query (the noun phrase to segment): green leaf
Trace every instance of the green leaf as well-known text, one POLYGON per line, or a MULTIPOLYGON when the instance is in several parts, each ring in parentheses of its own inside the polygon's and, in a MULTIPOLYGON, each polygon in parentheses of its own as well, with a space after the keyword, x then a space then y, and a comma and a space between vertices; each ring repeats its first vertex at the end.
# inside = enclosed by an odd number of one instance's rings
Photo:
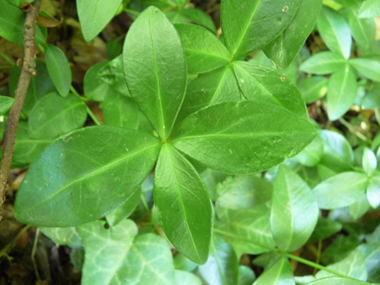
POLYGON ((167 144, 162 147, 156 169, 154 184, 154 197, 155 205, 159 210, 163 229, 172 244, 183 254, 195 263, 204 264, 207 260, 211 235, 211 206, 207 191, 203 182, 194 168, 184 157, 171 146, 167 144))
POLYGON ((294 285, 294 277, 292 269, 290 264, 287 258, 283 257, 282 257, 276 261, 271 267, 266 270, 261 274, 253 285, 275 285, 279 284, 290 285, 294 285))
POLYGON ((175 269, 179 270, 186 271, 190 272, 195 270, 198 266, 198 265, 193 262, 180 253, 179 253, 174 256, 173 260, 175 268, 175 269))
POLYGON ((356 220, 362 217, 370 208, 371 207, 368 201, 367 196, 366 194, 362 194, 361 198, 354 203, 350 205, 349 206, 349 212, 351 216, 354 220, 356 220))
POLYGON ((130 93, 141 110, 164 141, 168 138, 181 105, 185 94, 187 79, 185 59, 180 39, 175 29, 162 12, 154 7, 150 7, 143 12, 132 25, 127 34, 124 46, 123 58, 124 66, 124 73, 130 93))
POLYGON ((271 1, 267 0, 258 0, 254 1, 244 0, 240 1, 230 0, 223 0, 221 8, 221 23, 224 39, 227 47, 235 59, 245 56, 254 51, 264 46, 276 38, 289 24, 292 20, 301 4, 301 0, 295 0, 285 3, 280 0, 271 1))
POLYGON ((200 278, 194 274, 192 273, 179 270, 175 270, 174 274, 175 276, 176 284, 185 284, 198 285, 202 285, 202 282, 200 278))
POLYGON ((215 33, 216 33, 216 28, 215 24, 209 15, 202 11, 198 9, 192 8, 186 8, 181 11, 182 16, 183 16, 195 24, 197 24, 205 27, 211 31, 215 33))
POLYGON ((239 268, 239 274, 238 285, 252 285, 256 278, 255 274, 248 266, 240 265, 239 268))
POLYGON ((216 36, 206 29, 197 25, 187 24, 175 24, 175 27, 180 36, 186 57, 187 69, 190 74, 196 74, 208 72, 218 68, 224 66, 230 62, 230 58, 231 56, 229 52, 216 36))
POLYGON ((376 25, 374 19, 361 19, 356 15, 354 11, 352 11, 348 10, 349 21, 349 25, 351 29, 352 35, 358 45, 369 48, 368 47, 375 41, 376 35, 376 25))
POLYGON ((371 178, 370 177, 367 188, 367 193, 366 191, 368 201, 372 208, 376 209, 380 204, 380 177, 378 176, 376 176, 371 178))
POLYGON ((77 7, 79 19, 84 39, 88 42, 92 41, 106 26, 111 20, 113 18, 122 2, 122 0, 117 0, 105 1, 99 0, 95 1, 89 0, 77 0, 77 7))
POLYGON ((308 145, 305 149, 296 156, 294 158, 295 160, 304 165, 310 167, 317 165, 322 158, 324 154, 324 145, 322 140, 318 135, 312 142, 312 143, 308 145))
POLYGON ((354 172, 345 172, 332 177, 316 186, 313 191, 317 199, 318 205, 321 209, 335 209, 344 207, 348 206, 356 201, 361 198, 366 189, 368 181, 367 175, 362 173, 354 172))
POLYGON ((322 75, 326 74, 330 74, 344 69, 346 65, 347 61, 342 55, 336 52, 324 51, 326 52, 320 52, 307 59, 300 67, 300 70, 304 72, 322 75))
POLYGON ((201 173, 200 176, 205 184, 205 185, 207 189, 211 200, 213 201, 217 200, 218 196, 217 190, 217 186, 225 180, 227 176, 228 175, 211 169, 207 169, 201 173))
POLYGON ((260 65, 240 61, 235 63, 233 66, 234 73, 242 93, 245 98, 250 101, 256 101, 258 105, 262 102, 274 103, 304 118, 308 118, 307 109, 300 93, 296 86, 292 83, 279 71, 260 65))
POLYGON ((363 154, 362 161, 362 165, 364 170, 369 176, 373 174, 377 167, 377 160, 376 156, 373 152, 373 151, 368 148, 365 148, 363 154))
POLYGON ((45 46, 45 56, 47 68, 50 76, 52 80, 60 95, 64 97, 68 95, 72 80, 72 75, 69 63, 63 51, 57 47, 49 44, 45 46))
POLYGON ((4 114, 8 112, 11 108, 15 102, 15 99, 11 97, 5 96, 0 96, 0 114, 4 114))
POLYGON ((275 64, 280 69, 284 69, 290 65, 297 55, 315 26, 316 22, 322 6, 322 0, 302 0, 300 6, 291 22, 287 27, 278 37, 263 48, 263 49, 266 54, 275 64))
POLYGON ((332 285, 370 285, 368 284, 370 283, 361 281, 338 277, 325 277, 327 278, 322 278, 312 282, 306 284, 309 285, 327 285, 325 284, 332 285))
MULTIPOLYGON (((334 264, 329 265, 327 268, 348 276, 359 280, 366 281, 367 279, 367 270, 364 257, 362 252, 358 250, 354 250, 345 258, 341 261, 334 264)), ((316 277, 319 279, 325 277, 335 276, 332 273, 322 270, 316 273, 316 277)))
POLYGON ((371 88, 364 98, 362 102, 362 108, 365 109, 370 109, 378 107, 380 107, 380 96, 378 96, 378 95, 380 91, 380 83, 374 83, 371 88))
POLYGON ((350 28, 344 17, 337 12, 332 9, 328 7, 324 6, 321 11, 317 23, 318 30, 323 40, 329 49, 334 52, 339 53, 347 59, 350 57, 352 41, 350 28))
POLYGON ((80 224, 100 218, 116 208, 131 195, 136 187, 140 186, 155 164, 160 145, 156 138, 140 132, 112 127, 99 126, 89 127, 75 132, 54 143, 45 151, 29 170, 18 192, 15 204, 15 214, 18 220, 33 225, 56 227, 66 227, 80 224))
POLYGON ((53 242, 59 245, 66 245, 73 246, 79 244, 81 242, 75 227, 62 228, 40 227, 40 229, 44 235, 45 235, 50 238, 53 242))
POLYGON ((271 216, 271 227, 274 239, 279 249, 282 251, 292 252, 300 248, 308 240, 314 229, 318 219, 319 209, 314 194, 306 183, 290 168, 282 164, 279 168, 274 184, 273 190, 271 216))
POLYGON ((368 0, 363 2, 358 12, 358 16, 361 18, 366 18, 379 17, 380 15, 380 5, 379 1, 375 0, 368 0))
POLYGON ((211 245, 210 254, 207 261, 203 266, 199 266, 199 271, 204 280, 208 283, 206 284, 220 285, 237 284, 238 280, 239 272, 239 265, 237 256, 233 249, 220 235, 214 234, 211 241, 211 245))
POLYGON ((316 133, 314 127, 306 120, 274 104, 261 103, 246 101, 240 102, 227 102, 205 108, 189 116, 173 131, 173 145, 182 152, 209 167, 226 173, 243 174, 264 171, 284 161, 286 157, 293 157, 314 139, 316 133), (273 121, 274 116, 277 120, 273 121))
POLYGON ((368 78, 374 81, 379 82, 380 82, 380 60, 361 58, 354 58, 349 60, 350 65, 352 65, 359 73, 368 78))
POLYGON ((320 76, 315 76, 311 77, 308 77, 301 81, 298 85, 299 90, 301 93, 305 102, 305 103, 309 104, 314 102, 319 99, 325 96, 327 92, 328 81, 327 78, 320 76))
MULTIPOLYGON (((125 80, 123 73, 123 58, 121 54, 119 56, 112 60, 108 62, 103 64, 98 70, 96 74, 96 80, 100 79, 110 87, 114 90, 125 96, 130 97, 130 96, 125 80)), ((89 82, 90 84, 94 84, 93 82, 89 82)))
POLYGON ((28 133, 30 138, 35 139, 54 139, 70 132, 83 126, 84 122, 86 121, 87 115, 86 107, 85 103, 78 98, 71 94, 64 98, 60 96, 57 92, 54 92, 46 95, 37 102, 29 116, 28 127, 28 133))
POLYGON ((323 240, 329 237, 342 229, 342 225, 338 222, 327 218, 319 217, 319 218, 316 225, 314 230, 309 240, 309 242, 320 241, 318 240, 323 240))
POLYGON ((327 110, 329 119, 332 121, 336 120, 342 116, 347 112, 354 102, 357 95, 357 90, 358 88, 355 74, 351 67, 347 65, 345 69, 334 74, 330 77, 328 85, 327 98, 327 110))
POLYGON ((105 124, 108 125, 125 128, 132 129, 137 129, 139 121, 139 114, 137 106, 132 100, 121 94, 117 92, 107 94, 104 100, 100 105, 103 111, 103 115, 105 124))
MULTIPOLYGON (((85 96, 89 99, 95 101, 99 101, 99 102, 103 101, 108 94, 112 94, 117 93, 110 86, 103 81, 99 74, 103 67, 107 66, 110 63, 104 62, 100 62, 90 67, 87 71, 85 75, 83 83, 85 96)), ((124 78, 121 79, 124 81, 124 78)), ((122 70, 119 71, 122 72, 122 70)))
POLYGON ((367 244, 361 244, 357 249, 361 251, 365 259, 365 261, 368 273, 368 281, 373 282, 375 282, 379 280, 374 278, 376 278, 379 271, 380 265, 380 241, 378 241, 373 243, 367 244))

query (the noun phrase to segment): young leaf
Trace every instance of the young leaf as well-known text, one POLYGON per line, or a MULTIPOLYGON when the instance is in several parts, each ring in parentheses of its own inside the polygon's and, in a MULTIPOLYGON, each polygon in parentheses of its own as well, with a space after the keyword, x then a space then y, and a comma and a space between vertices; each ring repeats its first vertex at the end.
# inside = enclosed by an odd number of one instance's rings
POLYGON ((380 4, 378 0, 368 0, 363 2, 358 12, 358 16, 361 18, 368 18, 379 17, 380 15, 380 4))
POLYGON ((123 57, 124 56, 120 55, 112 60, 102 65, 99 69, 96 74, 97 79, 101 79, 105 83, 114 90, 125 96, 130 97, 130 96, 125 80, 123 73, 123 57))
POLYGON ((61 97, 56 91, 52 93, 48 94, 42 98, 37 102, 29 116, 28 127, 28 133, 30 138, 35 139, 54 139, 70 132, 83 126, 87 116, 86 106, 84 102, 74 96, 75 95, 70 94, 65 98, 61 97))
POLYGON ((190 74, 198 74, 208 72, 223 66, 229 63, 231 55, 224 45, 220 41, 218 38, 205 28, 196 25, 188 24, 176 24, 175 27, 180 36, 186 57, 187 69, 190 74))
POLYGON ((99 0, 95 1, 89 0, 77 0, 77 6, 79 19, 81 26, 84 39, 88 42, 92 41, 105 27, 111 20, 113 18, 122 2, 122 0, 113 0, 109 1, 99 0))
POLYGON ((296 156, 294 158, 295 160, 304 165, 310 167, 317 165, 322 158, 324 153, 324 145, 322 140, 318 135, 313 141, 312 143, 308 145, 305 149, 296 156))
POLYGON ((207 261, 203 266, 199 266, 199 271, 204 280, 208 283, 206 284, 220 285, 237 284, 238 280, 239 272, 239 265, 237 256, 233 249, 220 235, 214 234, 211 240, 211 245, 210 254, 207 261))
POLYGON ((286 69, 289 65, 295 58, 304 44, 307 38, 312 31, 315 25, 322 6, 322 0, 302 0, 299 8, 294 17, 288 26, 278 37, 263 48, 263 50, 268 57, 272 60, 279 69, 286 69))
POLYGON ((203 26, 208 29, 214 33, 216 33, 216 28, 215 24, 209 15, 207 14, 201 10, 194 8, 186 8, 181 11, 181 14, 186 18, 195 24, 197 24, 203 26))
POLYGON ((350 65, 351 65, 356 69, 360 72, 359 73, 372 80, 378 82, 380 82, 380 60, 371 59, 359 58, 354 58, 349 60, 350 65))
POLYGON ((134 99, 140 109, 144 114, 158 133, 162 140, 166 140, 171 131, 184 97, 187 82, 187 78, 184 53, 182 48, 180 39, 175 29, 162 12, 154 7, 150 7, 143 12, 132 25, 128 33, 125 41, 123 54, 124 72, 128 87, 131 95, 134 99))
POLYGON ((335 209, 344 207, 348 206, 356 201, 361 198, 366 189, 368 181, 367 175, 362 173, 354 172, 344 172, 333 177, 323 182, 316 187, 313 190, 318 202, 318 206, 323 209, 335 209))
POLYGON ((240 102, 227 102, 211 106, 194 113, 181 122, 173 132, 172 142, 175 147, 187 155, 211 168, 227 173, 240 174, 252 173, 266 170, 284 161, 286 157, 294 156, 313 140, 316 134, 314 127, 305 119, 298 116, 279 106, 272 104, 244 101, 240 102), (271 120, 275 116, 277 121, 271 120))
POLYGON ((207 260, 211 235, 211 204, 204 184, 193 166, 177 151, 171 146, 167 144, 162 147, 156 169, 154 184, 154 196, 155 206, 159 209, 163 230, 173 245, 183 254, 191 260, 199 264, 204 264, 207 260))
POLYGON ((15 102, 15 99, 11 97, 5 96, 0 96, 0 114, 2 115, 9 111, 15 102))
MULTIPOLYGON (((107 94, 112 94, 111 96, 116 92, 98 76, 99 73, 102 68, 108 64, 105 62, 99 62, 88 69, 85 75, 83 83, 85 96, 91 100, 100 102, 103 101, 107 94)), ((124 82, 124 77, 123 80, 124 82)))
POLYGON ((64 97, 68 95, 72 80, 72 75, 69 63, 63 51, 57 47, 49 44, 45 46, 45 55, 47 68, 50 76, 52 80, 60 95, 64 97))
POLYGON ((336 120, 342 116, 347 112, 354 102, 357 95, 357 90, 358 88, 355 74, 350 66, 347 65, 345 69, 334 74, 330 77, 328 86, 327 97, 327 110, 329 119, 332 121, 336 120))
POLYGON ((319 17, 317 23, 318 30, 322 38, 331 51, 342 54, 347 60, 349 58, 351 51, 352 40, 350 27, 342 15, 332 9, 328 7, 323 6, 319 17))
POLYGON ((308 77, 301 81, 298 85, 299 90, 303 97, 304 101, 308 104, 312 103, 326 95, 328 88, 327 89, 328 82, 327 78, 320 76, 314 76, 312 77, 308 77))
POLYGON ((297 12, 302 0, 295 0, 285 3, 281 0, 270 1, 266 0, 257 0, 253 1, 245 0, 240 1, 230 0, 223 0, 221 8, 221 23, 224 39, 227 47, 235 59, 245 56, 254 51, 264 46, 276 38, 289 24, 297 12))
POLYGON ((102 217, 117 207, 131 195, 133 195, 133 190, 141 184, 151 170, 156 160, 160 146, 156 138, 140 132, 112 127, 98 126, 79 130, 56 142, 45 151, 29 170, 18 192, 15 204, 15 214, 18 220, 32 225, 60 227, 66 227, 85 223, 102 217))
POLYGON ((330 74, 344 69, 346 65, 347 61, 341 54, 334 52, 327 51, 323 52, 320 52, 307 59, 300 67, 300 70, 307 73, 319 74, 320 75, 330 74))
POLYGON ((354 38, 358 45, 368 48, 369 48, 374 41, 375 41, 376 35, 376 25, 374 19, 361 19, 352 11, 348 10, 349 22, 353 38, 354 38))
POLYGON ((363 154, 362 160, 362 164, 363 168, 365 171, 369 176, 373 174, 377 167, 377 160, 376 156, 373 152, 373 151, 368 148, 365 148, 363 154))
POLYGON ((372 208, 376 209, 380 204, 380 177, 376 176, 371 178, 370 177, 367 188, 367 193, 366 191, 368 201, 372 208))
POLYGON ((294 285, 294 277, 292 269, 290 264, 287 258, 283 257, 282 257, 276 261, 273 265, 262 273, 253 285, 275 285, 279 284, 290 285, 294 285))

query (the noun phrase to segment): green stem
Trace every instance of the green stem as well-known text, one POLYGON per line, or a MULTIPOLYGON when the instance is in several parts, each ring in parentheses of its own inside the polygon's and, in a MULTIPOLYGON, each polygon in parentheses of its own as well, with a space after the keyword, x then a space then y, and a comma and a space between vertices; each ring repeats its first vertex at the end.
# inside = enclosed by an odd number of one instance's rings
POLYGON ((12 68, 15 64, 15 62, 9 57, 0 51, 0 56, 7 62, 12 65, 12 68))
POLYGON ((360 139, 366 142, 369 142, 367 137, 363 135, 363 134, 359 132, 345 120, 342 118, 337 119, 354 135, 358 137, 360 139))
MULTIPOLYGON (((86 103, 86 109, 88 114, 92 119, 95 123, 97 125, 101 125, 101 124, 98 120, 95 115, 86 103)), ((70 89, 70 91, 77 97, 83 101, 88 101, 88 99, 80 95, 71 84, 70 89)))
POLYGON ((17 241, 30 227, 29 225, 21 229, 20 231, 13 240, 4 247, 0 252, 0 257, 5 256, 6 256, 8 251, 10 251, 13 246, 17 241))
POLYGON ((125 7, 124 12, 129 13, 133 15, 139 16, 141 14, 139 12, 126 8, 125 7))

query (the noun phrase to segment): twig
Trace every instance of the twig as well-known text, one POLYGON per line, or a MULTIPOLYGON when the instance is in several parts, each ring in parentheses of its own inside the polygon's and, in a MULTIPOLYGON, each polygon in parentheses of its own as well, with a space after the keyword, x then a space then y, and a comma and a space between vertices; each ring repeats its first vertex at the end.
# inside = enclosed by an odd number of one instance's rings
POLYGON ((26 13, 26 17, 24 27, 24 56, 22 69, 15 94, 16 103, 11 108, 5 128, 3 137, 4 143, 4 147, 2 159, 0 167, 0 206, 3 204, 5 192, 5 187, 7 183, 14 147, 18 124, 22 108, 26 95, 31 77, 36 75, 35 46, 35 25, 42 0, 36 0, 32 5, 32 7, 30 11, 26 13))

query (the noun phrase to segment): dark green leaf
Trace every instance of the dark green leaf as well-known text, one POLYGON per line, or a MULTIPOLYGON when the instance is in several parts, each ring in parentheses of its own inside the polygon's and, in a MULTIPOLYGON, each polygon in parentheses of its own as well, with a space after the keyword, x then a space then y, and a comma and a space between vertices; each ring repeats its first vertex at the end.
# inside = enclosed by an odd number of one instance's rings
POLYGON ((294 277, 292 269, 290 264, 287 258, 283 257, 279 258, 274 264, 260 275, 254 284, 255 285, 275 285, 279 284, 290 285, 294 285, 294 277))
POLYGON ((342 229, 342 225, 338 222, 333 220, 321 217, 319 217, 318 221, 314 230, 309 240, 309 242, 315 242, 313 241, 323 240, 329 237, 342 229))
POLYGON ((363 2, 358 12, 360 18, 366 18, 379 17, 380 15, 380 5, 379 1, 375 0, 368 0, 363 2))
POLYGON ((314 77, 309 77, 300 82, 298 85, 299 90, 301 93, 305 102, 308 104, 312 103, 321 98, 325 96, 327 92, 328 81, 327 78, 320 76, 312 76, 314 77))
MULTIPOLYGON (((108 65, 109 63, 104 62, 100 62, 90 67, 87 71, 85 75, 83 84, 85 96, 91 100, 96 101, 103 101, 108 94, 112 94, 117 93, 110 86, 103 81, 99 74, 103 67, 108 65)), ((123 75, 121 77, 124 82, 123 75)), ((122 72, 122 70, 119 71, 122 72)))
POLYGON ((171 242, 179 251, 191 260, 199 264, 203 264, 207 260, 211 235, 211 204, 204 184, 193 166, 177 151, 171 146, 167 144, 162 147, 156 169, 154 184, 154 197, 155 205, 159 210, 163 229, 171 242))
POLYGON ((68 227, 97 219, 113 210, 126 200, 143 181, 151 170, 156 160, 160 146, 157 139, 144 133, 112 127, 98 126, 79 130, 56 142, 46 150, 28 171, 17 195, 15 215, 19 220, 32 225, 68 227))
POLYGON ((180 37, 185 53, 187 65, 187 69, 190 74, 196 74, 208 72, 218 68, 224 66, 230 62, 231 55, 224 45, 220 41, 218 38, 205 28, 196 25, 188 24, 176 24, 175 27, 180 37))
POLYGON ((124 61, 124 73, 131 96, 133 97, 140 109, 145 115, 161 138, 162 140, 166 140, 170 133, 182 103, 185 94, 187 79, 184 52, 183 52, 180 39, 175 29, 166 18, 164 14, 154 7, 150 7, 143 12, 132 25, 127 35, 124 46, 123 63, 124 61))
POLYGON ((8 112, 15 102, 15 99, 11 97, 4 96, 0 96, 0 114, 4 114, 8 112))
POLYGON ((227 102, 205 108, 187 117, 173 132, 173 145, 186 154, 209 167, 227 173, 246 174, 266 170, 284 161, 286 157, 291 157, 295 155, 311 142, 315 136, 316 132, 313 126, 305 119, 298 116, 279 106, 272 104, 244 101, 242 102, 227 102), (274 116, 277 120, 273 121, 274 116))
POLYGON ((374 81, 379 82, 380 82, 380 60, 361 58, 354 58, 349 60, 350 65, 351 65, 356 69, 364 76, 374 81))
POLYGON ((215 24, 209 15, 198 9, 192 8, 188 8, 182 10, 181 14, 186 18, 195 24, 197 24, 203 26, 207 28, 213 32, 216 33, 216 29, 215 24))
POLYGON ((343 70, 345 68, 347 61, 341 54, 334 52, 327 51, 321 52, 316 54, 308 59, 300 66, 300 70, 304 72, 322 75, 332 73, 343 70))

